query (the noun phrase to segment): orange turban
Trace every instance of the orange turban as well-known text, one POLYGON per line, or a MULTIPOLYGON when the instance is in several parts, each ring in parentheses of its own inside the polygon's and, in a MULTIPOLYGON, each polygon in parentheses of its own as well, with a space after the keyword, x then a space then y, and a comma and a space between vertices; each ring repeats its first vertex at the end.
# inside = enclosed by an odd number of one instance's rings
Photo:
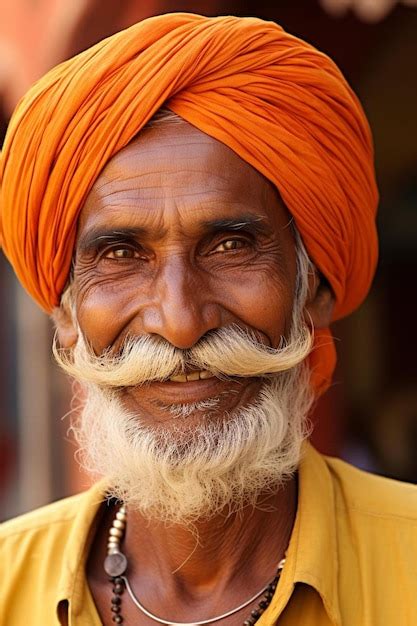
MULTIPOLYGON (((77 218, 88 193, 107 161, 133 138, 163 104, 199 129, 224 143, 276 185, 297 226, 312 260, 332 286, 336 298, 335 319, 357 308, 369 289, 377 258, 375 216, 377 201, 371 134, 361 106, 337 67, 327 56, 272 23, 253 18, 220 17, 212 18, 180 13, 152 17, 110 37, 60 65, 36 83, 18 105, 10 123, 1 158, 0 242, 24 287, 48 313, 57 305, 68 278, 76 233, 77 218)), ((328 384, 334 364, 334 350, 329 332, 318 333, 312 358, 315 388, 321 390, 328 384)))

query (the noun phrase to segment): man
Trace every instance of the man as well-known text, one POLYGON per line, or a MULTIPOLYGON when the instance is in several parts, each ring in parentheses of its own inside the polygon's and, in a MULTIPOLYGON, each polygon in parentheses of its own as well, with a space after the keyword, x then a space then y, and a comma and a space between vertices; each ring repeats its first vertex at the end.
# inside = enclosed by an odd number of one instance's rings
POLYGON ((320 456, 305 440, 311 402, 329 386, 335 358, 329 323, 353 310, 366 296, 376 263, 375 209, 377 200, 370 133, 362 109, 336 67, 326 56, 272 24, 260 20, 173 14, 147 20, 110 38, 53 70, 24 97, 12 119, 2 155, 1 243, 25 288, 54 319, 57 329, 56 358, 64 370, 81 382, 86 393, 80 418, 73 426, 84 465, 102 478, 90 491, 5 523, 2 530, 2 607, 5 624, 223 624, 368 626, 417 624, 416 579, 416 488, 364 474, 339 461, 320 456))

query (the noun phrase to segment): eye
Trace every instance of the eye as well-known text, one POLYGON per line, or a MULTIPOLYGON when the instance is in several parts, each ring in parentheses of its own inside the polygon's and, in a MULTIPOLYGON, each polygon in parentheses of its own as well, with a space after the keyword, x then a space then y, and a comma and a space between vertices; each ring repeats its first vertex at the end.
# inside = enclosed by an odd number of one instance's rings
POLYGON ((139 258, 139 254, 138 251, 131 247, 127 246, 118 246, 107 250, 103 255, 106 259, 123 260, 128 259, 139 258))
POLYGON ((244 240, 240 239, 229 239, 222 242, 215 247, 214 252, 222 252, 231 251, 243 248, 247 246, 248 242, 244 240))

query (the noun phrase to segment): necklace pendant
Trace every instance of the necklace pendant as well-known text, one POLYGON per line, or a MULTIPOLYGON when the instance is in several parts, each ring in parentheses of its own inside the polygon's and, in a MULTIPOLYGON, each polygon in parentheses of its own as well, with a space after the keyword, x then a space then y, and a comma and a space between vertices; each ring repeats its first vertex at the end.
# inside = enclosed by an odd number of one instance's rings
POLYGON ((108 576, 112 577, 116 577, 120 576, 124 574, 127 568, 127 560, 124 554, 120 552, 116 552, 108 555, 107 556, 104 563, 104 569, 108 576))

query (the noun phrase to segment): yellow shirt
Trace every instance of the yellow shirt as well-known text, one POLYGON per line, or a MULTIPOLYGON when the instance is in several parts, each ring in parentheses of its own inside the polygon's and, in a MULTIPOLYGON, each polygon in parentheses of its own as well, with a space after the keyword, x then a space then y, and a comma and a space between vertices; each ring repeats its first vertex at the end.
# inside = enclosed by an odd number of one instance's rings
MULTIPOLYGON (((323 457, 307 444, 299 472, 299 497, 297 515, 287 554, 287 560, 275 595, 268 609, 258 621, 256 626, 417 626, 417 487, 364 473, 339 460, 323 457)), ((67 624, 71 626, 100 626, 100 621, 85 577, 85 565, 97 510, 103 500, 105 486, 101 481, 87 492, 50 505, 3 524, 0 533, 0 616, 0 626, 45 626, 67 624)))

